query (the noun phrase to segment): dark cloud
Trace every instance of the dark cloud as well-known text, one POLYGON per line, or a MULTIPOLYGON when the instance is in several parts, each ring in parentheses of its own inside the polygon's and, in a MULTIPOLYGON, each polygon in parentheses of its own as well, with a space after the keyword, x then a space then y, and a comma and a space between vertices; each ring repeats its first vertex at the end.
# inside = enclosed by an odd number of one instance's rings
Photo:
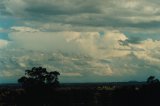
POLYGON ((91 5, 80 6, 77 4, 73 4, 70 6, 64 6, 67 4, 62 5, 58 6, 60 5, 53 4, 49 5, 51 4, 46 5, 42 4, 40 5, 34 5, 34 7, 31 6, 30 8, 30 6, 25 9, 27 13, 32 14, 35 16, 48 15, 74 15, 84 13, 99 13, 100 11, 101 10, 96 7, 94 7, 91 5))
POLYGON ((9 15, 10 13, 6 11, 6 8, 3 2, 0 2, 0 15, 5 16, 9 15))
MULTIPOLYGON (((109 0, 105 1, 103 0, 99 1, 95 0, 64 0, 60 1, 56 0, 44 0, 46 1, 40 0, 9 0, 0 4, 0 8, 2 16, 3 15, 7 14, 11 14, 15 17, 21 18, 20 23, 25 25, 31 23, 35 22, 35 27, 39 28, 40 23, 42 29, 43 24, 48 23, 53 26, 56 22, 57 23, 62 25, 60 30, 65 30, 66 27, 62 27, 62 26, 69 25, 73 26, 67 28, 73 31, 75 27, 79 27, 80 30, 81 28, 80 27, 87 27, 83 29, 88 29, 90 29, 89 28, 93 30, 99 27, 104 28, 111 28, 115 29, 122 28, 120 29, 131 28, 137 28, 141 30, 143 30, 151 28, 160 28, 159 24, 160 20, 157 20, 159 6, 157 1, 152 2, 147 0, 147 1, 141 0, 143 1, 134 0, 136 1, 131 2, 123 0, 119 2, 115 0, 111 1, 109 0)), ((51 28, 49 29, 55 30, 55 28, 51 28)))
POLYGON ((160 20, 158 21, 154 21, 146 22, 142 22, 134 24, 134 23, 128 25, 129 27, 133 27, 145 29, 150 30, 153 28, 159 28, 160 26, 160 20))

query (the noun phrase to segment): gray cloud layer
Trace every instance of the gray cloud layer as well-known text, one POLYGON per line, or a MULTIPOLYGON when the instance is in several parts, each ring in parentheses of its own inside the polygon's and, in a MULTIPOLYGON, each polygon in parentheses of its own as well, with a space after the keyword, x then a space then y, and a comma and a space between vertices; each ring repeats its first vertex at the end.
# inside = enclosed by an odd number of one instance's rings
POLYGON ((122 29, 122 28, 127 30, 127 28, 137 28, 142 30, 151 28, 159 28, 159 21, 160 23, 159 14, 159 10, 160 10, 159 6, 160 2, 157 0, 152 1, 148 0, 118 0, 120 1, 114 0, 84 0, 86 1, 80 0, 60 0, 62 1, 54 0, 19 0, 8 0, 3 2, 3 5, 1 2, 1 14, 4 15, 7 13, 11 14, 16 17, 22 19, 21 23, 25 24, 31 27, 35 27, 42 30, 47 30, 54 31, 59 29, 54 28, 59 25, 60 29, 59 30, 77 30, 83 31, 94 30, 104 30, 107 28, 113 29, 115 28, 123 30, 122 29), (34 21, 34 25, 32 24, 34 21))

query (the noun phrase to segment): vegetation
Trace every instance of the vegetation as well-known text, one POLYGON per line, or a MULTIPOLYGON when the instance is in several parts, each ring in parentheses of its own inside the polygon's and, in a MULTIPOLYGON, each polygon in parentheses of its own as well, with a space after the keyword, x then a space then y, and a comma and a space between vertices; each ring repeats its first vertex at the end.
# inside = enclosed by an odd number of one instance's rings
POLYGON ((155 84, 159 83, 159 80, 154 77, 156 76, 149 76, 147 80, 147 83, 150 84, 155 84))
POLYGON ((87 86, 82 84, 78 86, 73 84, 69 85, 63 85, 59 86, 58 75, 59 77, 60 73, 56 71, 50 72, 46 72, 48 71, 44 68, 40 67, 34 67, 30 70, 26 70, 25 72, 25 76, 23 76, 17 81, 23 86, 11 87, 3 87, 5 86, 0 87, 0 105, 9 106, 33 106, 31 105, 40 106, 116 106, 120 105, 127 106, 158 106, 160 105, 159 101, 160 95, 160 84, 159 80, 154 77, 156 76, 149 76, 146 81, 146 82, 138 84, 139 83, 129 84, 119 84, 119 85, 115 83, 111 84, 104 83, 102 84, 87 84, 87 86))
POLYGON ((60 74, 59 72, 55 71, 51 72, 47 72, 46 68, 38 67, 34 67, 30 70, 26 70, 25 72, 25 76, 22 76, 19 80, 18 78, 18 83, 22 84, 22 86, 26 88, 35 87, 47 87, 45 86, 50 87, 58 87, 59 85, 58 77, 60 74))

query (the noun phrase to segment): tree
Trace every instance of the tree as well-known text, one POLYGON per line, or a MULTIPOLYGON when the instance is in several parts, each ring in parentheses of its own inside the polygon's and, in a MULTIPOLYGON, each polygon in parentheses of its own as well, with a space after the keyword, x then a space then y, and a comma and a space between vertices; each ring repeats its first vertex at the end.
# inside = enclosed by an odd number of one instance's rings
POLYGON ((159 80, 154 77, 156 76, 149 76, 147 79, 147 83, 150 84, 160 83, 159 82, 159 80))
POLYGON ((18 83, 22 84, 23 87, 37 87, 49 85, 52 86, 59 86, 58 75, 59 77, 60 73, 56 71, 51 72, 47 72, 46 68, 38 67, 34 67, 30 70, 26 70, 25 72, 25 76, 22 76, 19 80, 18 78, 18 83))
POLYGON ((47 76, 46 75, 47 81, 47 83, 55 83, 53 82, 58 81, 58 75, 60 75, 60 73, 56 71, 52 72, 49 72, 47 76))

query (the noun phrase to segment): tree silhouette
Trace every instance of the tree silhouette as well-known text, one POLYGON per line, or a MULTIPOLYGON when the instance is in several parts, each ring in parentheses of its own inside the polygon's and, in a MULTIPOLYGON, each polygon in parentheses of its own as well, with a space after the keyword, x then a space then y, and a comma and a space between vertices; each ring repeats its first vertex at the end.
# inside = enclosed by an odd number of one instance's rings
POLYGON ((159 80, 154 77, 156 76, 149 76, 147 79, 147 83, 150 84, 160 83, 159 82, 159 80))
POLYGON ((31 87, 44 86, 48 85, 53 86, 59 86, 58 75, 59 77, 60 73, 56 71, 51 72, 47 72, 46 68, 38 67, 34 67, 30 70, 26 70, 25 72, 25 76, 22 76, 19 80, 18 78, 18 83, 22 84, 23 87, 31 87))
POLYGON ((49 72, 47 76, 46 77, 47 84, 53 84, 57 85, 59 83, 58 79, 58 75, 60 75, 60 73, 56 71, 52 72, 49 72))

